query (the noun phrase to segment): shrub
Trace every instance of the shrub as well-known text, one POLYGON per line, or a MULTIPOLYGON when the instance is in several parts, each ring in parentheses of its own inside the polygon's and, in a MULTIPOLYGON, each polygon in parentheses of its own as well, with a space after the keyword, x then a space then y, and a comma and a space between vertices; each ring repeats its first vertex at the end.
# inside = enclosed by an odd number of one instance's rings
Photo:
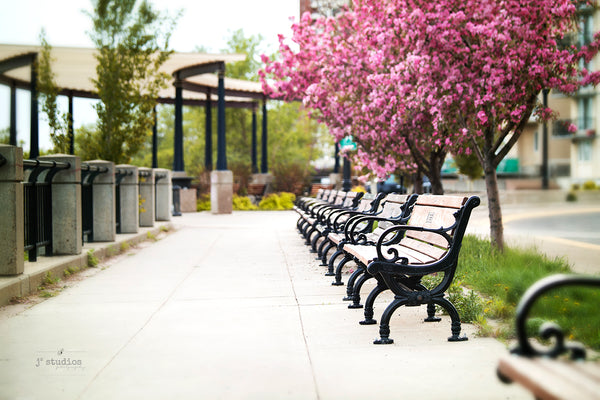
POLYGON ((296 200, 296 195, 293 193, 285 192, 281 192, 280 194, 279 192, 280 202, 281 204, 284 209, 292 209, 296 200))
POLYGON ((264 210, 285 210, 293 208, 293 204, 292 197, 290 197, 290 192, 282 196, 276 193, 273 193, 264 197, 259 204, 259 209, 264 210))
POLYGON ((569 202, 573 202, 577 201, 577 196, 575 192, 574 191, 570 191, 567 195, 566 197, 566 201, 569 202))
POLYGON ((289 192, 298 195, 303 192, 304 188, 310 186, 310 176, 311 170, 304 164, 296 162, 290 162, 288 163, 276 163, 272 166, 271 171, 274 177, 273 187, 275 191, 284 192, 289 192))
POLYGON ((589 181, 584 182, 582 186, 583 190, 594 190, 596 189, 596 185, 594 181, 590 180, 587 180, 589 181))
POLYGON ((198 197, 197 201, 197 205, 196 209, 198 212, 203 211, 210 211, 211 209, 211 204, 210 195, 208 194, 203 194, 198 197))
POLYGON ((241 196, 235 195, 233 197, 233 210, 256 210, 259 208, 253 204, 252 203, 249 197, 245 196, 241 196))

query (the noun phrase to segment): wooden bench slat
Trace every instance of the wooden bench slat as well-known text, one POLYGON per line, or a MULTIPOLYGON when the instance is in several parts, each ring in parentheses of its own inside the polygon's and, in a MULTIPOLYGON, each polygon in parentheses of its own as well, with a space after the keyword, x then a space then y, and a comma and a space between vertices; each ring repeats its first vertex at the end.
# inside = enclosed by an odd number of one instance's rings
MULTIPOLYGON (((447 251, 447 249, 434 246, 428 243, 421 242, 410 237, 405 237, 400 244, 403 247, 407 249, 407 251, 413 252, 413 251, 424 255, 429 262, 440 259, 447 251)), ((420 258, 415 255, 415 258, 420 258)))
POLYGON ((395 245, 390 247, 395 249, 398 252, 398 256, 407 258, 410 264, 424 264, 434 261, 436 260, 427 254, 413 249, 409 247, 395 245))
POLYGON ((542 358, 529 358, 513 355, 507 355, 500 358, 498 369, 500 373, 511 380, 520 384, 529 390, 535 397, 540 399, 563 400, 577 399, 582 400, 600 400, 600 377, 592 371, 591 375, 577 372, 572 368, 582 369, 590 371, 598 370, 592 363, 592 368, 588 368, 589 362, 571 362, 563 360, 554 360, 542 358))
POLYGON ((464 205, 468 198, 463 196, 435 195, 419 195, 419 196, 415 205, 434 206, 449 208, 453 208, 460 209, 464 205))

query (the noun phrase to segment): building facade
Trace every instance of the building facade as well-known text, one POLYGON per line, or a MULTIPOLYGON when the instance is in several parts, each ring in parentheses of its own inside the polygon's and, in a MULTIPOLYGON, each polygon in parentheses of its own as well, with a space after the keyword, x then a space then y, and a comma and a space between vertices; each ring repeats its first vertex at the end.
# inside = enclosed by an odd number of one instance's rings
MULTIPOLYGON (((550 92, 548 96, 548 105, 558 116, 557 120, 547 123, 548 135, 548 173, 550 181, 567 190, 574 184, 581 184, 592 181, 600 186, 600 141, 596 135, 600 128, 600 119, 595 116, 600 114, 599 88, 588 86, 581 89, 571 97, 558 92, 550 92), (577 126, 576 132, 570 132, 567 128, 571 123, 577 126)), ((520 173, 525 176, 541 176, 543 161, 543 124, 532 122, 527 128, 518 142, 516 154, 520 164, 520 173)), ((581 10, 581 33, 565 38, 565 44, 587 44, 591 42, 594 33, 600 29, 600 14, 590 7, 581 10)), ((599 70, 598 57, 596 57, 585 67, 589 70, 599 70)))

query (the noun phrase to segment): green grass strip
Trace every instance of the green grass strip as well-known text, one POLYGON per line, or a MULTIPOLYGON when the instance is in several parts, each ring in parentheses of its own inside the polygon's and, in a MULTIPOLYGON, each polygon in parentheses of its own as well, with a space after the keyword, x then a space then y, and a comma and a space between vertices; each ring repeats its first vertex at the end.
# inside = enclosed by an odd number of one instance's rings
MULTIPOLYGON (((479 325, 483 333, 505 339, 514 338, 514 325, 515 309, 525 290, 541 278, 554 274, 571 272, 568 264, 564 259, 558 258, 552 259, 540 254, 535 248, 521 249, 506 247, 504 252, 497 251, 488 240, 467 235, 463 241, 454 288, 449 289, 449 297, 457 306, 464 322, 474 322, 479 325), (479 293, 483 300, 479 299, 471 293, 458 295, 457 285, 465 287, 479 293), (499 322, 501 328, 490 329, 487 320, 499 322)), ((556 289, 537 301, 530 315, 528 326, 533 336, 543 321, 555 321, 564 331, 567 339, 581 342, 595 350, 600 350, 600 318, 597 310, 600 305, 600 291, 592 288, 578 287, 556 289)))

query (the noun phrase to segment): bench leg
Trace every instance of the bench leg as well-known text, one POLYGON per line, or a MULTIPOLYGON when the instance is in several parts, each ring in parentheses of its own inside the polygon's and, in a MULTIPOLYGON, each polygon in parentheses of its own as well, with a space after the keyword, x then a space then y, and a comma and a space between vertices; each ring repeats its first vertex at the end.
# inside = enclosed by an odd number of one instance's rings
POLYGON ((427 311, 428 317, 423 320, 426 322, 437 322, 441 321, 441 318, 437 317, 435 317, 435 303, 428 303, 427 306, 427 311))
POLYGON ((357 281, 353 288, 352 293, 352 303, 347 307, 353 309, 364 307, 360 303, 360 291, 365 282, 374 277, 365 271, 361 277, 357 281))
POLYGON ((298 219, 297 223, 296 221, 296 226, 299 232, 301 233, 302 231, 301 226, 304 220, 301 215, 298 219))
POLYGON ((336 246, 335 245, 332 241, 325 240, 322 245, 323 248, 319 250, 321 255, 321 266, 327 266, 328 264, 327 255, 330 249, 336 246))
MULTIPOLYGON (((318 255, 317 246, 318 241, 322 236, 322 235, 319 231, 315 230, 316 234, 312 239, 311 242, 311 253, 317 253, 318 255)), ((320 258, 319 256, 317 259, 320 258)))
POLYGON ((308 246, 310 246, 311 245, 310 238, 313 233, 318 232, 316 228, 312 225, 309 226, 311 227, 306 230, 306 235, 304 236, 306 239, 306 241, 304 243, 308 246))
POLYGON ((374 314, 374 302, 378 295, 389 289, 386 285, 382 283, 378 283, 376 287, 370 292, 365 302, 364 311, 364 315, 365 319, 358 324, 365 325, 370 325, 375 324, 378 322, 373 318, 374 314))
POLYGON ((364 273, 365 273, 365 269, 362 265, 358 265, 358 266, 357 270, 352 273, 348 281, 347 286, 346 293, 346 297, 343 298, 343 301, 350 301, 354 299, 354 286, 357 279, 364 273))
POLYGON ((397 298, 389 304, 384 311, 381 318, 379 333, 381 338, 376 340, 372 343, 377 344, 391 344, 395 341, 389 338, 390 331, 389 324, 391 317, 397 308, 407 303, 407 299, 399 299, 397 298))
POLYGON ((333 283, 332 281, 332 285, 336 286, 340 286, 344 284, 341 279, 341 276, 342 270, 345 264, 352 260, 352 256, 345 255, 336 268, 335 275, 335 279, 333 283))
POLYGON ((336 250, 336 251, 331 257, 328 262, 328 272, 324 275, 329 276, 333 276, 335 275, 334 270, 334 265, 335 261, 339 256, 344 254, 345 253, 341 250, 336 250))
POLYGON ((452 342, 461 341, 465 341, 469 339, 465 336, 460 337, 461 327, 461 323, 460 318, 458 312, 453 304, 449 302, 446 298, 434 298, 433 302, 443 307, 448 313, 451 318, 451 328, 452 336, 448 338, 448 341, 452 342))

